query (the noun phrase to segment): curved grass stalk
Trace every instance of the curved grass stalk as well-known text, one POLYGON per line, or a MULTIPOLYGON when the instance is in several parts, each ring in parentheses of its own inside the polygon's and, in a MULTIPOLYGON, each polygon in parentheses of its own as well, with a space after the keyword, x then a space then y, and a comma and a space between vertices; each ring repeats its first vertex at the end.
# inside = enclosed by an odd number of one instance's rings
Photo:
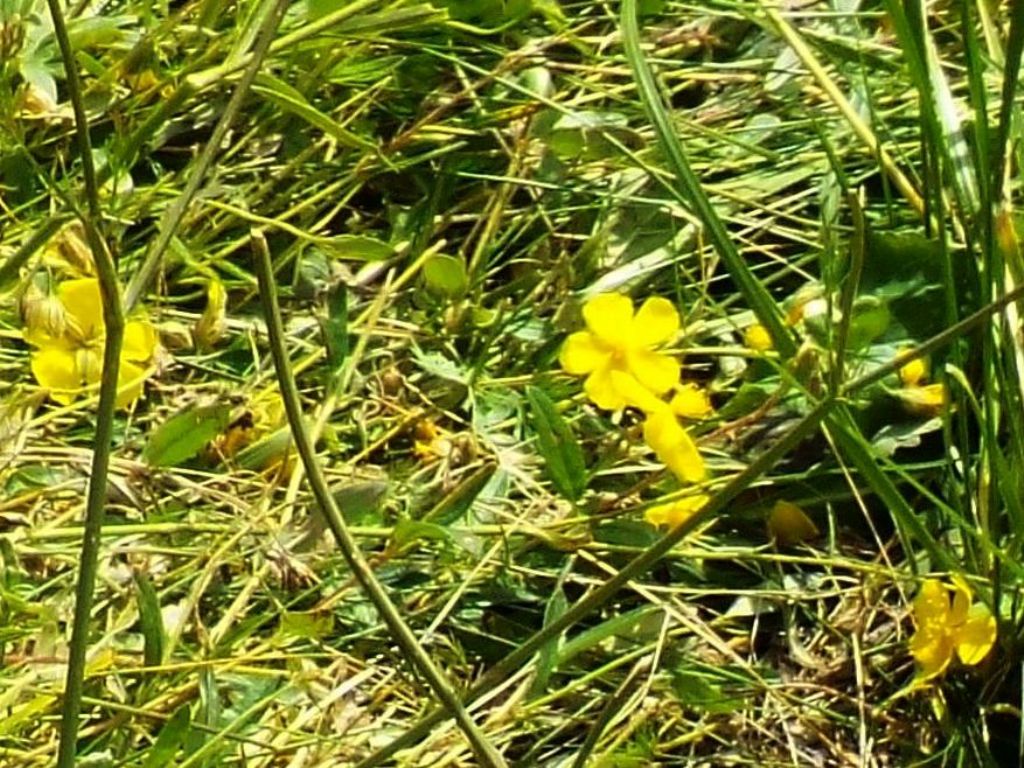
POLYGON ((89 629, 106 498, 107 481, 112 443, 120 358, 124 332, 124 315, 114 262, 100 231, 101 214, 97 179, 77 66, 59 0, 47 0, 66 74, 68 91, 75 118, 75 131, 83 174, 89 215, 80 216, 93 255, 103 302, 103 317, 106 331, 100 391, 86 504, 74 613, 62 710, 57 761, 57 768, 73 768, 76 760, 79 716, 81 712, 89 629))
POLYGON ((473 748, 480 765, 490 768, 504 768, 506 763, 471 718, 455 690, 420 644, 375 576, 343 518, 318 462, 304 419, 298 392, 285 344, 284 332, 269 249, 261 232, 254 229, 252 237, 255 265, 271 350, 282 400, 296 447, 318 506, 334 536, 355 578, 373 603, 409 662, 422 674, 443 705, 442 712, 448 712, 455 718, 473 748))

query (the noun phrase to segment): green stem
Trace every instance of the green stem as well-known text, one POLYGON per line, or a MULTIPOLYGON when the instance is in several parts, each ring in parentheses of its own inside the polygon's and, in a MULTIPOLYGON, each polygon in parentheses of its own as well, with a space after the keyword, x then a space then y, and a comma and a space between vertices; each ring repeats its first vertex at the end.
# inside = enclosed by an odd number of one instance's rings
POLYGON ((97 179, 92 157, 89 129, 75 57, 58 0, 47 0, 67 77, 68 92, 75 116, 76 136, 82 167, 89 214, 81 219, 96 267, 103 303, 105 330, 104 359, 88 489, 74 613, 62 712, 56 768, 73 768, 77 751, 78 721, 81 713, 87 646, 107 488, 107 480, 112 443, 120 358, 124 329, 124 315, 114 262, 100 232, 101 215, 97 179))
POLYGON ((282 399, 295 444, 315 499, 355 578, 371 600, 408 660, 418 669, 443 705, 442 712, 447 711, 455 718, 472 746, 480 765, 498 768, 507 765, 474 722, 445 676, 422 647, 378 581, 347 526, 321 469, 305 423, 298 391, 285 345, 285 337, 269 250, 261 231, 254 229, 252 236, 255 264, 271 350, 282 399))

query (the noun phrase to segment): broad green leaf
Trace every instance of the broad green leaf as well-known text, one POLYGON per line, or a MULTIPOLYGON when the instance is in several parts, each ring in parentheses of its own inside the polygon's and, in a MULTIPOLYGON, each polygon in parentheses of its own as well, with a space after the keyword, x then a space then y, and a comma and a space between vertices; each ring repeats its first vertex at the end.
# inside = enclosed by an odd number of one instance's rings
POLYGON ((142 764, 142 768, 161 768, 175 764, 174 759, 189 729, 191 720, 190 704, 182 704, 162 727, 153 745, 149 750, 142 764))
POLYGON ((457 298, 464 294, 468 286, 468 276, 465 263, 461 259, 443 254, 434 254, 427 259, 423 266, 423 276, 429 290, 433 293, 448 298, 457 298))
POLYGON ((143 461, 150 465, 159 467, 178 466, 197 455, 209 441, 226 428, 230 419, 231 408, 226 404, 217 404, 210 406, 200 406, 191 408, 172 417, 157 428, 152 434, 142 454, 143 461))
POLYGON ((582 450, 574 435, 549 397, 538 387, 527 387, 527 395, 531 408, 532 423, 536 432, 539 452, 544 460, 547 473, 557 491, 569 501, 577 501, 586 489, 588 479, 582 450))

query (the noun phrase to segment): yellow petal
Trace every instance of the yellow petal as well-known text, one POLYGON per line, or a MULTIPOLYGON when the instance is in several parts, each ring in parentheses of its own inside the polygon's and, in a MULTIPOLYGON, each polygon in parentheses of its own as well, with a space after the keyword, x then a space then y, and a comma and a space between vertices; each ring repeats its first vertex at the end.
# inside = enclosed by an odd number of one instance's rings
POLYGON ((644 424, 644 439, 661 461, 682 481, 693 483, 703 480, 705 475, 704 463, 696 445, 686 430, 682 428, 673 412, 667 407, 650 414, 644 424))
POLYGON ((953 596, 950 611, 947 618, 947 623, 953 627, 963 624, 966 620, 971 607, 972 593, 969 584, 961 575, 953 575, 951 579, 953 596))
POLYGON ((58 288, 58 295, 68 315, 69 325, 73 326, 77 334, 84 340, 93 339, 104 333, 104 322, 102 312, 102 299, 98 281, 94 277, 63 281, 58 288))
POLYGON ((792 546, 815 538, 820 534, 814 523, 800 507, 787 501, 779 500, 775 504, 769 514, 767 524, 770 537, 782 546, 792 546))
POLYGON ((926 579, 922 585, 913 603, 913 611, 914 621, 919 630, 935 627, 945 628, 948 624, 950 611, 950 602, 947 586, 935 579, 926 579))
POLYGON ((922 416, 934 416, 941 412, 948 402, 948 393, 944 384, 939 383, 922 386, 906 387, 899 390, 899 396, 905 409, 913 415, 922 416))
POLYGON ((595 370, 608 366, 611 358, 611 351, 588 331, 581 331, 570 335, 566 340, 562 348, 559 359, 562 367, 566 372, 575 375, 587 374, 595 370))
POLYGON ((708 394, 705 390, 693 383, 686 383, 679 386, 671 401, 671 408, 679 417, 694 419, 704 418, 711 414, 713 410, 708 394))
POLYGON ((762 352, 772 349, 772 340, 770 335, 765 327, 759 324, 755 324, 747 328, 744 334, 744 345, 753 350, 762 352))
POLYGON ((122 360, 126 360, 138 363, 148 363, 153 356, 157 343, 157 334, 152 325, 144 321, 128 321, 125 326, 124 338, 121 356, 122 360))
POLYGON ((609 373, 612 386, 626 404, 649 413, 664 408, 666 404, 645 387, 632 375, 623 371, 611 369, 609 373))
POLYGON ((647 509, 645 513, 645 519, 652 525, 673 528, 677 527, 685 522, 703 507, 710 498, 704 494, 699 494, 671 502, 654 506, 647 509))
POLYGON ((118 392, 116 404, 117 408, 124 408, 129 406, 142 396, 143 387, 147 372, 145 368, 126 360, 122 360, 118 372, 118 392))
POLYGON ((663 297, 650 297, 644 302, 633 321, 632 328, 633 343, 638 346, 650 347, 671 341, 678 332, 680 325, 679 315, 672 303, 663 297))
POLYGON ((615 411, 620 410, 627 405, 626 400, 614 385, 611 376, 610 368, 599 368, 590 374, 584 384, 584 390, 589 399, 599 407, 605 410, 615 411))
POLYGON ((956 631, 954 635, 954 641, 957 653, 962 663, 966 665, 975 665, 981 662, 988 654, 995 642, 997 634, 997 623, 986 605, 979 603, 972 606, 969 610, 965 621, 956 631))
POLYGON ((633 316, 632 301, 626 296, 616 293, 603 293, 595 296, 586 302, 583 308, 583 316, 587 326, 597 339, 613 348, 625 348, 631 345, 630 335, 632 330, 633 316))
POLYGON ((81 390, 82 378, 77 368, 75 353, 65 347, 53 346, 35 351, 31 357, 31 370, 38 383, 49 391, 50 398, 63 405, 69 405, 81 390))
POLYGON ((679 380, 680 370, 679 363, 672 357, 664 354, 640 349, 633 349, 627 353, 627 363, 630 373, 643 385, 656 394, 661 395, 676 386, 679 380))
POLYGON ((903 386, 908 387, 918 386, 928 376, 928 364, 926 359, 920 357, 911 361, 899 369, 899 376, 903 386))
POLYGON ((910 640, 909 649, 918 666, 920 678, 927 679, 942 673, 948 665, 953 655, 953 643, 948 633, 941 631, 934 631, 918 630, 910 640))

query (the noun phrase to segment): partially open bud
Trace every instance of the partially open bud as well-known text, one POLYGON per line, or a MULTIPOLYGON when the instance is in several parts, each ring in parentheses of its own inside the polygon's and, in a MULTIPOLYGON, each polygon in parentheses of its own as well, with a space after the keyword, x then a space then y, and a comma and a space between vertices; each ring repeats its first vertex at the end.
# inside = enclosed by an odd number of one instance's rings
POLYGON ((58 297, 45 288, 32 281, 28 286, 21 298, 19 308, 26 336, 44 336, 55 338, 62 337, 67 329, 67 321, 66 310, 58 297))

